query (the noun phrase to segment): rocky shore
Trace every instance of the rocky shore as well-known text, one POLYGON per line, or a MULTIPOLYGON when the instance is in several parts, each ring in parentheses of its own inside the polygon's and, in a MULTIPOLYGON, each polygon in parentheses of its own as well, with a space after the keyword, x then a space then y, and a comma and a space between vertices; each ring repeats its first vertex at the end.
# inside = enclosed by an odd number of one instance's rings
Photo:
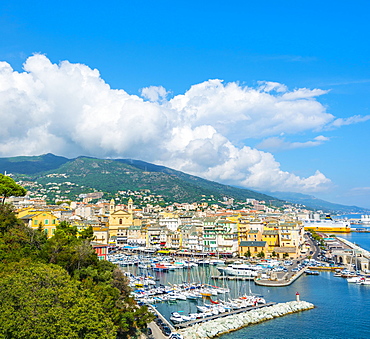
POLYGON ((185 339, 208 339, 216 337, 226 333, 234 331, 252 324, 254 324, 289 314, 311 309, 315 306, 309 302, 301 301, 290 301, 292 302, 281 303, 271 306, 249 311, 212 320, 205 323, 201 323, 185 329, 181 331, 185 339))

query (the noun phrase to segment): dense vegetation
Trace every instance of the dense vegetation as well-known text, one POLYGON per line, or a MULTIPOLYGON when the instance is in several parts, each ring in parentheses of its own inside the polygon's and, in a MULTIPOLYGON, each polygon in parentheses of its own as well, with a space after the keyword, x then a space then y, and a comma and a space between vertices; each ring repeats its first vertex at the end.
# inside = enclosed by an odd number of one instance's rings
POLYGON ((11 207, 7 204, 0 207, 0 338, 44 338, 126 338, 135 337, 140 331, 145 329, 152 316, 145 306, 138 307, 131 296, 126 277, 116 266, 106 261, 99 261, 90 243, 93 232, 89 229, 79 233, 77 229, 65 223, 60 223, 53 238, 47 240, 42 229, 34 230, 24 225, 15 215, 11 207))

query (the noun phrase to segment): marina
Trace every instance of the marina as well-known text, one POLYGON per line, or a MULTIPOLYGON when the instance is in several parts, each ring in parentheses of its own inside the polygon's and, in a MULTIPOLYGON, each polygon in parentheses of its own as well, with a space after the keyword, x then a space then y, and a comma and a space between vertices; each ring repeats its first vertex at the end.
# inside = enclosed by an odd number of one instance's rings
MULTIPOLYGON (((172 269, 168 271, 151 271, 152 281, 159 285, 168 285, 176 288, 190 280, 199 284, 203 287, 212 287, 229 289, 228 293, 221 293, 204 298, 170 300, 166 301, 161 300, 152 304, 155 309, 167 322, 167 326, 171 325, 173 329, 183 332, 196 326, 200 326, 220 319, 226 319, 231 315, 248 312, 278 303, 286 303, 293 299, 295 294, 298 290, 303 298, 317 307, 303 315, 307 321, 321 322, 324 310, 330 313, 335 309, 345 313, 347 309, 341 304, 337 307, 337 299, 345 295, 351 309, 355 310, 361 306, 357 303, 370 292, 367 286, 369 281, 365 278, 352 282, 343 277, 343 267, 321 265, 309 266, 300 272, 299 276, 287 286, 279 288, 273 285, 267 286, 259 285, 257 279, 249 277, 226 275, 221 275, 217 265, 195 265, 180 269, 172 269), (191 319, 174 324, 170 319, 174 312, 186 317, 191 314, 199 314, 197 307, 205 304, 212 304, 211 300, 216 303, 235 299, 249 294, 263 296, 267 304, 246 307, 238 310, 229 310, 223 313, 210 315, 205 318, 191 319)), ((247 327, 238 331, 222 335, 222 338, 228 339, 247 338, 245 337, 261 338, 272 337, 264 330, 268 328, 274 332, 285 323, 287 327, 299 320, 298 315, 292 314, 290 316, 277 319, 272 322, 264 322, 257 326, 247 327)), ((357 233, 338 235, 351 243, 355 242, 360 246, 357 237, 366 237, 370 247, 370 235, 357 233)), ((150 268, 140 268, 136 265, 127 265, 122 268, 128 272, 139 273, 148 272, 150 268)), ((322 331, 326 338, 335 338, 332 333, 342 332, 342 329, 335 328, 336 332, 328 333, 323 325, 322 331)), ((300 338, 310 338, 308 329, 306 335, 304 326, 300 338)), ((359 338, 346 332, 346 338, 359 338)), ((364 333, 369 330, 368 325, 359 331, 364 333)), ((361 301, 365 305, 370 307, 370 303, 361 301)), ((343 321, 335 316, 335 321, 343 321)), ((286 338, 294 338, 288 334, 286 338)), ((363 250, 367 247, 362 245, 363 250)))

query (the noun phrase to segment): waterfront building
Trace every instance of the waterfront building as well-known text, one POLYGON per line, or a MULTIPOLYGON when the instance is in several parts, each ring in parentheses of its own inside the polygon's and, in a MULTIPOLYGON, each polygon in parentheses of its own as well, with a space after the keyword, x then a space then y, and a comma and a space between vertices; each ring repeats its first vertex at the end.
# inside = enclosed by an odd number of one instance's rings
POLYGON ((181 219, 171 213, 170 215, 163 217, 159 218, 158 221, 158 222, 160 226, 164 226, 170 230, 174 231, 178 229, 181 224, 181 219))
POLYGON ((279 230, 277 229, 267 229, 263 231, 262 236, 262 240, 266 242, 267 244, 267 254, 271 254, 274 252, 275 248, 280 246, 279 235, 279 230))
POLYGON ((145 246, 146 244, 146 229, 143 227, 139 225, 132 225, 127 228, 127 243, 130 245, 145 246))
POLYGON ((211 220, 207 219, 207 225, 204 225, 203 230, 203 251, 216 254, 232 255, 236 255, 238 252, 238 236, 237 223, 224 219, 219 219, 215 222, 211 220))
POLYGON ((268 246, 267 249, 267 256, 271 257, 276 253, 277 258, 281 258, 285 257, 293 259, 299 257, 304 244, 304 231, 302 223, 295 221, 291 220, 287 221, 285 219, 277 218, 273 218, 268 222, 264 225, 264 229, 262 235, 262 240, 266 242, 268 246))
POLYGON ((93 242, 92 245, 92 246, 95 251, 97 255, 99 260, 107 260, 108 250, 108 245, 106 245, 98 243, 93 242))
MULTIPOLYGON (((146 230, 146 247, 153 248, 160 248, 161 238, 161 232, 166 228, 157 224, 151 224, 146 230)), ((167 246, 167 239, 165 242, 166 248, 167 246)), ((162 234, 166 234, 165 232, 162 234)))
POLYGON ((241 241, 239 245, 239 256, 243 256, 242 257, 247 255, 251 257, 256 257, 262 253, 266 254, 268 247, 266 241, 241 241))

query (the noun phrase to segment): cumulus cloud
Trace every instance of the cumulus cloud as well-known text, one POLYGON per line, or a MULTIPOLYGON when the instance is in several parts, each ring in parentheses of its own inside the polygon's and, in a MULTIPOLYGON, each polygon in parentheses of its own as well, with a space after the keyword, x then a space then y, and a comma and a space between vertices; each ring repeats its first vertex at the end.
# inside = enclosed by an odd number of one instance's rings
POLYGON ((305 148, 317 146, 321 145, 324 142, 330 140, 329 138, 321 135, 316 137, 312 140, 304 142, 289 142, 284 140, 286 139, 278 137, 273 137, 265 139, 255 147, 259 149, 274 151, 288 150, 300 148, 305 148))
POLYGON ((168 94, 169 94, 163 86, 148 86, 150 87, 143 88, 141 91, 141 96, 153 102, 161 101, 165 100, 168 94))
POLYGON ((245 141, 251 138, 259 139, 264 138, 265 145, 279 144, 289 148, 315 146, 327 140, 323 135, 307 142, 290 144, 277 136, 321 129, 336 121, 315 98, 327 92, 319 89, 296 89, 290 92, 285 85, 274 82, 260 82, 256 88, 243 86, 235 82, 228 83, 215 79, 191 86, 185 93, 167 99, 169 92, 161 86, 150 86, 141 90, 141 96, 131 95, 123 90, 113 90, 100 76, 99 71, 84 65, 65 61, 54 65, 46 56, 38 54, 28 58, 24 65, 24 72, 15 72, 7 62, 0 62, 0 152, 1 156, 41 154, 48 152, 71 157, 81 155, 108 157, 135 158, 164 165, 212 180, 258 189, 308 191, 318 191, 331 183, 319 170, 307 179, 282 170, 272 154, 247 146, 245 141))

